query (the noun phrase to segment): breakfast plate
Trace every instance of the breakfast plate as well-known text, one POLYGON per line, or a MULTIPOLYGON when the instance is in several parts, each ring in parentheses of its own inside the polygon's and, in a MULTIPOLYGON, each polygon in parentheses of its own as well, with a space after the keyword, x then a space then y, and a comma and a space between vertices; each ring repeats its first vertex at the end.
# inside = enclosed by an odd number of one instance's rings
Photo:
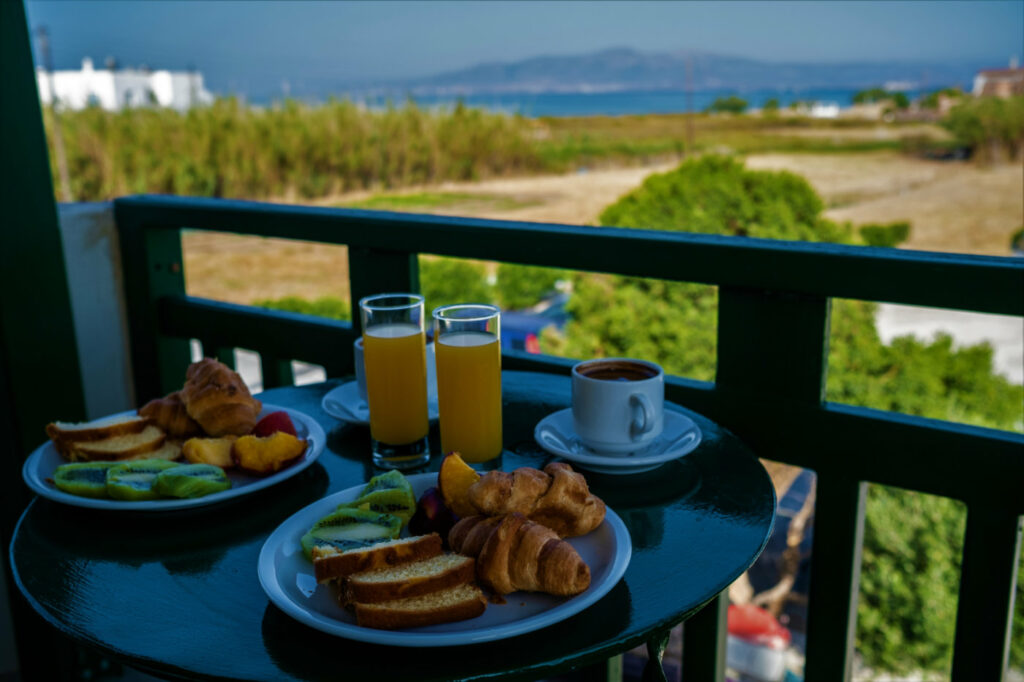
MULTIPOLYGON (((269 487, 294 476, 312 464, 319 456, 326 444, 326 435, 318 423, 308 415, 292 409, 265 403, 259 417, 282 410, 288 413, 296 429, 297 436, 308 441, 306 452, 293 464, 269 476, 260 477, 233 470, 225 471, 233 486, 229 489, 194 499, 165 499, 142 501, 132 501, 92 498, 69 494, 56 488, 50 480, 59 465, 67 463, 49 440, 38 448, 26 459, 22 469, 23 478, 28 487, 41 496, 54 501, 74 506, 101 509, 145 511, 165 511, 197 507, 213 504, 252 493, 269 487)), ((134 410, 123 414, 134 415, 134 410)))
POLYGON ((667 462, 677 459, 691 452, 700 444, 702 436, 700 429, 691 419, 682 413, 667 409, 664 412, 664 426, 662 434, 637 451, 622 455, 604 454, 593 450, 584 445, 574 430, 572 408, 565 408, 549 415, 538 422, 534 433, 535 439, 540 446, 550 453, 570 461, 586 470, 608 474, 634 474, 652 470, 667 462))
MULTIPOLYGON (((353 380, 336 387, 323 396, 321 407, 328 414, 342 421, 355 424, 369 425, 369 410, 367 402, 360 397, 357 382, 353 380)), ((428 416, 430 421, 436 421, 439 415, 436 390, 432 393, 428 392, 428 416)))
MULTIPOLYGON (((591 584, 584 593, 568 598, 536 593, 518 592, 508 596, 506 604, 489 603, 481 616, 469 620, 391 631, 356 626, 354 616, 339 605, 330 588, 316 583, 311 562, 304 557, 299 539, 316 521, 334 510, 340 503, 356 500, 365 485, 360 484, 317 501, 297 512, 285 521, 268 537, 260 552, 257 571, 261 585, 272 603, 294 619, 321 631, 353 640, 389 645, 411 647, 455 646, 503 639, 543 628, 576 614, 598 601, 617 584, 625 572, 631 558, 631 539, 622 519, 609 508, 602 524, 588 535, 567 539, 591 569, 591 584)), ((437 485, 437 473, 427 473, 407 476, 417 498, 428 488, 437 485)))

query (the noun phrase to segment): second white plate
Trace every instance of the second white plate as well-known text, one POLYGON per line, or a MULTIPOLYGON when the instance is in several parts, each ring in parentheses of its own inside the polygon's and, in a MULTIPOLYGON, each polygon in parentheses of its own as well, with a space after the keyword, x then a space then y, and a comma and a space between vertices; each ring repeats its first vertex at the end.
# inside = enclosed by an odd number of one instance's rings
MULTIPOLYGON (((365 425, 369 425, 369 411, 368 404, 359 396, 357 382, 353 380, 337 387, 325 394, 322 400, 321 406, 326 413, 344 422, 365 425)), ((435 393, 432 397, 428 392, 428 419, 435 422, 438 418, 438 405, 435 393)))
MULTIPOLYGON (((268 537, 259 555, 258 574, 261 585, 272 602, 291 617, 318 630, 350 639, 381 644, 410 647, 455 646, 503 639, 536 630, 568 618, 598 601, 616 585, 626 571, 631 555, 631 538, 621 519, 609 508, 601 526, 585 536, 568 539, 591 570, 591 584, 584 593, 568 598, 534 593, 518 592, 508 598, 507 603, 499 605, 489 603, 483 615, 469 620, 396 631, 378 630, 357 626, 353 615, 339 605, 328 587, 316 584, 312 563, 305 558, 300 547, 300 537, 320 518, 331 512, 341 503, 355 500, 365 484, 361 484, 322 499, 302 509, 286 520, 268 537)), ((407 476, 418 499, 427 488, 437 485, 437 473, 427 473, 407 476)))

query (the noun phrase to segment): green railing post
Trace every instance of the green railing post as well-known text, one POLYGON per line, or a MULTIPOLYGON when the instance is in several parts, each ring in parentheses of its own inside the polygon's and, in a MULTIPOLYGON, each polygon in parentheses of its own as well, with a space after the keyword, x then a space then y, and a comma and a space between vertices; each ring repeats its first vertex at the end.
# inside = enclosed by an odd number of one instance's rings
POLYGON ((290 360, 282 360, 261 352, 261 372, 264 390, 277 387, 293 385, 295 380, 292 364, 290 360))
POLYGON ((807 637, 804 679, 808 682, 844 682, 851 679, 853 650, 855 638, 867 484, 842 478, 830 473, 819 473, 816 483, 814 530, 811 558, 811 575, 808 598, 807 637))
MULTIPOLYGON (((391 292, 419 293, 418 256, 410 252, 374 250, 362 247, 349 247, 348 252, 352 325, 357 334, 361 334, 361 324, 358 301, 368 295, 391 292)), ((428 316, 431 311, 425 311, 428 316)))
MULTIPOLYGON (((122 265, 125 281, 131 284, 125 288, 136 402, 140 404, 180 388, 190 361, 189 340, 169 337, 161 333, 159 300, 165 296, 184 295, 185 287, 180 230, 147 228, 130 214, 126 215, 115 202, 115 215, 121 246, 122 265)), ((209 355, 211 350, 204 347, 204 354, 209 355)))
POLYGON ((968 507, 951 677, 952 682, 999 681, 1004 679, 1008 659, 1022 531, 1022 518, 1009 513, 973 505, 968 507))
MULTIPOLYGON (((718 353, 715 391, 725 398, 762 398, 769 396, 780 403, 801 406, 819 406, 824 397, 830 311, 829 298, 728 287, 721 287, 719 292, 718 353)), ((725 607, 727 599, 723 594, 716 609, 705 608, 706 616, 684 626, 684 680, 722 680, 724 676, 725 607), (723 642, 720 652, 710 645, 714 642, 723 642)), ((754 437, 737 428, 737 434, 742 438, 754 437)))

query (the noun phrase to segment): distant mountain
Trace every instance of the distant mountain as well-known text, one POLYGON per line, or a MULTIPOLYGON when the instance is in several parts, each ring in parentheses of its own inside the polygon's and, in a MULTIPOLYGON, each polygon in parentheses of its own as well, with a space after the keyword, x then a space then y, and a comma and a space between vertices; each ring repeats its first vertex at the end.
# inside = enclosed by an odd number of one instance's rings
POLYGON ((683 90, 689 79, 694 90, 797 90, 813 88, 864 88, 888 84, 900 84, 902 89, 968 85, 977 69, 990 64, 980 63, 878 62, 839 63, 795 63, 773 62, 702 52, 643 52, 628 48, 615 48, 587 54, 564 56, 541 56, 514 62, 491 62, 432 76, 391 83, 377 89, 411 92, 417 94, 463 94, 517 92, 589 92, 635 90, 683 90))

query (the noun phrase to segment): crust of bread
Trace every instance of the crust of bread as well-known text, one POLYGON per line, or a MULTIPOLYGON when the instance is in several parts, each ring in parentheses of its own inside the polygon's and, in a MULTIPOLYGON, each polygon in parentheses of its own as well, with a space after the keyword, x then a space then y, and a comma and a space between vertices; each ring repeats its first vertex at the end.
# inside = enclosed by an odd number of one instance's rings
POLYGON ((432 568, 426 564, 437 559, 429 559, 407 566, 412 574, 401 577, 397 575, 380 575, 380 573, 390 574, 396 572, 386 570, 376 574, 372 581, 366 573, 354 574, 346 580, 341 595, 342 605, 358 602, 365 604, 385 602, 421 596, 426 594, 450 589, 457 586, 473 582, 475 575, 475 562, 472 558, 455 555, 441 555, 457 557, 436 568, 432 568), (422 571, 418 565, 423 565, 422 571))
POLYGON ((48 436, 53 442, 59 453, 66 457, 70 457, 71 445, 75 443, 97 441, 142 432, 145 428, 153 423, 150 418, 129 415, 116 420, 108 418, 81 423, 53 422, 47 425, 45 430, 48 436))
POLYGON ((143 431, 100 440, 81 442, 73 442, 69 446, 73 458, 77 457, 86 460, 103 460, 122 459, 145 453, 152 452, 163 447, 166 440, 166 433, 156 426, 149 425, 143 431))
POLYGON ((442 541, 437 533, 379 544, 363 548, 339 551, 329 547, 313 547, 314 574, 319 584, 344 578, 353 574, 409 563, 439 555, 442 550, 442 541))
POLYGON ((389 630, 424 626, 466 620, 480 615, 486 610, 486 600, 479 588, 474 585, 461 585, 450 590, 432 593, 425 596, 373 604, 355 603, 354 608, 358 626, 389 630))

